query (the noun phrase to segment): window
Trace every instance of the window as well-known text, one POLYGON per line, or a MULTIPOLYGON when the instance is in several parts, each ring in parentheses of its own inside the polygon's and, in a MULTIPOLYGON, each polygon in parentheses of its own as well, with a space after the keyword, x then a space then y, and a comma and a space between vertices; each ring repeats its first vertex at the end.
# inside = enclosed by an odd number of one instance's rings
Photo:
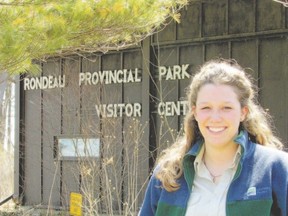
POLYGON ((75 137, 71 138, 63 137, 57 137, 56 140, 56 145, 55 147, 56 151, 54 155, 59 159, 62 160, 73 160, 84 159, 95 158, 99 158, 100 154, 100 139, 98 138, 87 138, 75 137))

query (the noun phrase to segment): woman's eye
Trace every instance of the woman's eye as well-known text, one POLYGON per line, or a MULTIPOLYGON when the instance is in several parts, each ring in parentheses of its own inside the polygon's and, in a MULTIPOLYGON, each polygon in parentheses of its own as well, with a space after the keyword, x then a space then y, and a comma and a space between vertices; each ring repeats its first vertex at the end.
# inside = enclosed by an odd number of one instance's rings
POLYGON ((201 110, 206 110, 210 109, 210 107, 202 107, 201 110))
POLYGON ((232 107, 226 106, 225 105, 224 110, 228 110, 232 109, 232 107))

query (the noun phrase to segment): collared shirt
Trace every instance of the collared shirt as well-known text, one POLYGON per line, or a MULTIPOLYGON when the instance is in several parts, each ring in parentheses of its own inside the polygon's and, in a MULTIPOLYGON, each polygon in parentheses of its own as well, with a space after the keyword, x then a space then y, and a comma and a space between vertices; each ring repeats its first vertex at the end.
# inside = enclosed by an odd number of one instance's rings
POLYGON ((204 164, 203 159, 205 149, 204 144, 201 149, 194 162, 195 176, 190 197, 187 205, 186 216, 226 216, 226 198, 228 189, 231 182, 236 171, 241 155, 241 148, 239 145, 235 155, 233 161, 232 165, 226 170, 224 172, 222 176, 217 178, 217 181, 213 182, 213 178, 204 164))

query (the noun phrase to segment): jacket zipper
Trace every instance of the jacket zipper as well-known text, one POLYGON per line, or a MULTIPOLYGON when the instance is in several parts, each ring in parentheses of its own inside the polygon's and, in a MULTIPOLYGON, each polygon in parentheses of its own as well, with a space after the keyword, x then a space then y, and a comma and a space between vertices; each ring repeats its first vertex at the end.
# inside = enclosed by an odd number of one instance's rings
MULTIPOLYGON (((241 161, 240 161, 233 179, 232 180, 229 186, 227 193, 227 198, 229 195, 230 189, 232 184, 239 176, 242 170, 242 165, 241 161)), ((229 216, 228 210, 227 199, 226 197, 226 216, 229 216)))
MULTIPOLYGON (((186 196, 185 210, 182 215, 183 216, 185 216, 187 208, 188 201, 191 195, 192 191, 192 185, 194 178, 195 174, 195 170, 194 169, 194 174, 192 174, 191 169, 189 169, 190 167, 186 165, 184 165, 184 171, 183 169, 184 175, 184 176, 188 189, 189 192, 187 198, 186 196), (190 171, 190 176, 189 174, 185 175, 185 169, 187 173, 188 172, 190 171), (189 177, 192 176, 192 178, 189 177), (189 184, 190 182, 190 186, 189 184), (188 181, 189 180, 191 181, 188 181)), ((193 169, 193 165, 192 163, 192 167, 193 169)), ((191 163, 190 161, 189 163, 191 163)))

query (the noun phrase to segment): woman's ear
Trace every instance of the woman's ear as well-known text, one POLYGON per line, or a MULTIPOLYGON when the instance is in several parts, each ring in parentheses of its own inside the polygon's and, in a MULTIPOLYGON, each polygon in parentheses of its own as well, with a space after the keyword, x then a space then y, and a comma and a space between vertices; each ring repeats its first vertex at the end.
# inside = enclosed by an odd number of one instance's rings
POLYGON ((196 121, 197 121, 197 115, 196 110, 196 106, 192 106, 192 107, 191 111, 196 121))
POLYGON ((241 112, 241 116, 240 121, 243 122, 246 118, 249 111, 248 107, 247 106, 243 106, 245 107, 242 107, 241 112))

